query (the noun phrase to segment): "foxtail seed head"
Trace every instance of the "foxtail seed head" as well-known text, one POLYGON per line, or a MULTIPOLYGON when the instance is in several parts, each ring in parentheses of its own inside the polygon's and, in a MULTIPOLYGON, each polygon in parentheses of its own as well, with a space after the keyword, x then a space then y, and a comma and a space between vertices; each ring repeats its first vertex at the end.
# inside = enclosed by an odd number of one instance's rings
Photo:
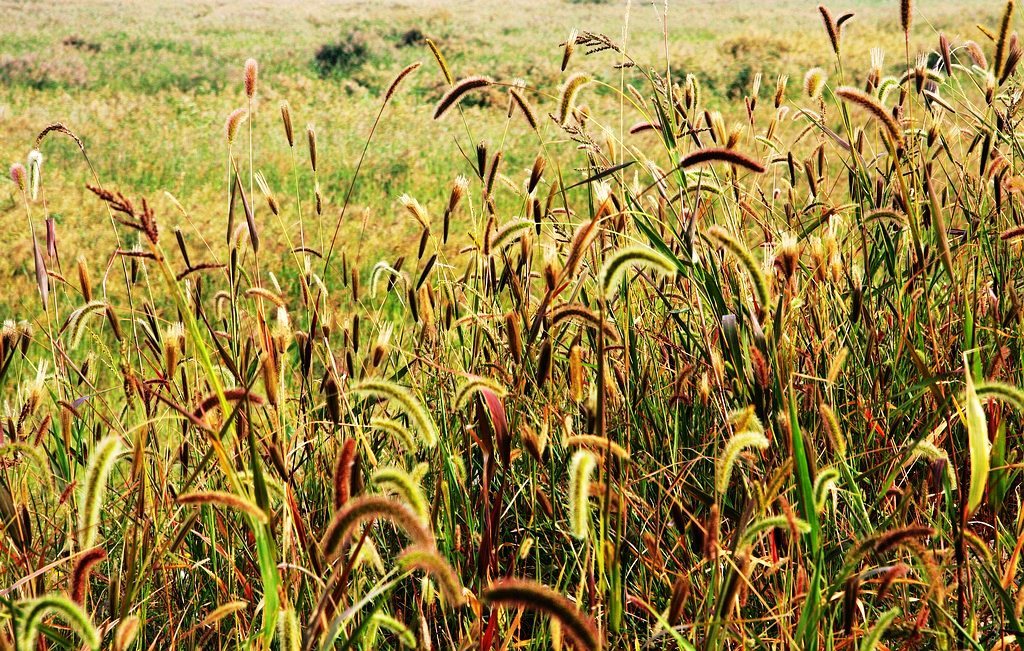
POLYGON ((453 85, 449 91, 444 95, 435 108, 433 116, 435 120, 440 119, 450 108, 459 103, 466 94, 473 90, 488 86, 493 83, 491 79, 481 76, 472 76, 463 79, 453 85))
POLYGON ((354 395, 360 395, 368 397, 383 398, 394 404, 407 414, 416 427, 425 446, 432 449, 437 443, 438 439, 437 428, 430 414, 408 389, 392 382, 378 379, 367 379, 350 386, 350 393, 354 395))
POLYGON ((229 145, 233 144, 238 128, 243 120, 247 118, 247 111, 241 107, 233 111, 229 114, 225 124, 225 129, 227 141, 229 145))
POLYGON ((577 73, 567 79, 560 95, 559 110, 557 118, 559 123, 564 126, 570 119, 580 89, 585 85, 590 83, 591 79, 588 75, 581 73, 577 73))
POLYGON ((600 651, 602 647, 599 635, 593 621, 579 610, 576 605, 548 586, 531 581, 515 579, 503 579, 489 585, 481 595, 481 601, 486 604, 493 604, 517 606, 546 613, 560 624, 559 629, 570 637, 578 646, 586 651, 600 651))
POLYGON ((596 457, 586 449, 579 449, 573 455, 570 466, 569 510, 572 535, 578 539, 586 538, 589 527, 589 501, 591 477, 596 465, 596 457))
POLYGON ((635 267, 667 275, 672 274, 675 270, 675 266, 671 260, 663 254, 648 247, 642 246, 636 246, 619 250, 606 260, 599 273, 599 282, 604 296, 609 299, 619 287, 629 267, 635 267))
POLYGON ((103 439, 94 447, 82 486, 82 492, 79 516, 80 548, 87 549, 94 547, 99 527, 100 514, 106 490, 107 479, 122 446, 119 435, 110 435, 103 439))
POLYGON ((20 163, 13 163, 10 168, 10 177, 20 191, 25 191, 27 186, 27 174, 24 165, 20 163))
POLYGON ((19 647, 20 651, 31 651, 35 649, 40 627, 48 614, 57 613, 70 623, 86 645, 91 649, 96 650, 100 649, 101 639, 90 618, 81 607, 65 597, 57 594, 50 594, 29 602, 24 610, 24 617, 22 621, 21 638, 19 647))
POLYGON ((282 101, 280 105, 280 111, 282 119, 282 122, 289 147, 294 147, 294 138, 293 125, 289 105, 287 101, 282 101))
POLYGON ((912 27, 913 13, 913 0, 901 0, 900 7, 900 24, 904 33, 908 35, 912 27))
POLYGON ((822 68, 816 67, 811 69, 805 74, 803 87, 804 91, 808 98, 813 99, 818 99, 821 95, 823 89, 827 81, 827 74, 822 68))
POLYGON ((251 100, 256 93, 258 73, 258 62, 253 58, 248 58, 244 65, 244 84, 246 96, 251 100))

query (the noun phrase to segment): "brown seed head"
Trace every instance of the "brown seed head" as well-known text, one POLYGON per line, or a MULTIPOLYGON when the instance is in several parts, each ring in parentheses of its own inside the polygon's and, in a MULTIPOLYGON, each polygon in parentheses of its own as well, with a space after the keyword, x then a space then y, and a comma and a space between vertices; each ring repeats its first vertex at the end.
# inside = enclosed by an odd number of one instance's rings
POLYGON ((252 58, 246 60, 244 67, 244 83, 246 95, 251 100, 254 96, 256 91, 258 72, 258 64, 256 60, 252 58))
POLYGON ((310 161, 313 172, 317 172, 317 143, 315 130, 313 124, 308 124, 306 129, 309 148, 310 161))
POLYGON ((825 28, 834 51, 838 56, 840 49, 840 31, 828 8, 823 5, 819 5, 818 10, 822 17, 825 28))
POLYGON ((901 0, 900 13, 900 19, 901 27, 905 34, 908 34, 912 26, 913 12, 913 0, 901 0))
POLYGON ((290 113, 290 109, 287 101, 282 101, 280 105, 280 111, 287 141, 290 147, 294 147, 294 137, 292 121, 290 113))

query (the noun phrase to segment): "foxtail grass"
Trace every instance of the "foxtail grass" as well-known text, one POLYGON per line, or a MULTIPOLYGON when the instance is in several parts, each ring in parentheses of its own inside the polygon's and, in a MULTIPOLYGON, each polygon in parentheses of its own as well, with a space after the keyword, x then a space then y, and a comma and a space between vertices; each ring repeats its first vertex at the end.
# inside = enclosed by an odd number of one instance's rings
POLYGON ((518 606, 542 612, 557 620, 566 634, 586 651, 600 651, 602 645, 597 631, 590 618, 581 613, 578 608, 564 597, 547 586, 523 580, 505 579, 488 586, 481 595, 481 601, 486 604, 518 606))
POLYGON ((90 549, 96 546, 96 539, 99 533, 100 516, 107 489, 107 480, 122 448, 121 440, 118 435, 109 435, 95 445, 82 484, 78 526, 80 538, 80 548, 90 549))

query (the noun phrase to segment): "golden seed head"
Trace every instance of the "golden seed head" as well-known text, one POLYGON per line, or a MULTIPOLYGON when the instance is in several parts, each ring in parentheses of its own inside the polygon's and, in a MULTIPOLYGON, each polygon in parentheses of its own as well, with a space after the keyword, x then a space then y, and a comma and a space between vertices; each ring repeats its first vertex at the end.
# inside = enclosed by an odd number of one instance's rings
POLYGON ((561 64, 561 70, 564 71, 566 69, 574 51, 578 37, 578 32, 576 28, 573 28, 570 32, 568 37, 564 44, 563 58, 561 64))
POLYGON ((0 340, 6 345, 12 346, 16 343, 20 336, 17 326, 14 320, 10 319, 6 319, 0 329, 0 340))
POLYGON ((736 123, 729 131, 726 140, 726 146, 729 150, 735 148, 738 144, 743 132, 743 124, 736 123))
POLYGON ((804 90, 806 95, 811 99, 815 99, 819 98, 827 81, 827 74, 822 68, 816 67, 809 70, 804 77, 804 90))
POLYGON ((26 401, 28 414, 34 412, 42 402, 45 393, 44 389, 46 383, 48 366, 45 361, 39 365, 35 378, 28 383, 26 401))
POLYGON ((774 265, 786 280, 792 279, 796 272, 800 254, 800 249, 796 239, 791 233, 786 233, 782 235, 775 251, 774 265))
POLYGON ((226 120, 225 129, 228 145, 232 144, 235 138, 238 128, 243 120, 247 119, 247 111, 241 107, 231 112, 226 120))
POLYGON ((184 327, 181 322, 177 322, 170 325, 166 330, 163 337, 165 370, 169 378, 174 372, 179 358, 179 354, 184 344, 184 327))
POLYGON ((400 196, 399 200, 410 214, 416 219, 423 228, 429 228, 428 216, 426 211, 417 199, 406 193, 400 196))
POLYGON ((700 103, 700 86, 696 77, 692 74, 688 74, 685 80, 683 89, 684 93, 684 102, 687 110, 698 108, 700 103))
POLYGON ((43 156, 37 149, 33 149, 29 153, 27 158, 29 178, 28 183, 30 187, 32 200, 36 200, 39 189, 43 156))
POLYGON ((880 47, 875 47, 870 49, 870 62, 872 70, 877 70, 880 75, 884 65, 885 53, 884 49, 880 47))
POLYGON ((777 80, 774 98, 774 104, 776 109, 780 108, 785 96, 785 93, 788 82, 788 75, 780 75, 777 80))
POLYGON ((703 405, 708 404, 712 392, 712 388, 709 374, 707 372, 703 372, 699 379, 697 388, 699 401, 703 405))
POLYGON ((85 299, 88 302, 92 300, 92 296, 91 281, 89 276, 87 264, 84 255, 79 255, 76 261, 77 270, 79 279, 80 288, 85 299))
POLYGON ((261 192, 264 196, 272 213, 277 216, 280 211, 278 203, 265 177, 261 171, 257 171, 255 175, 255 180, 261 192))
POLYGON ((387 323, 379 329, 377 338, 372 349, 372 363, 374 367, 380 366, 384 359, 390 349, 390 343, 393 335, 394 327, 392 323, 387 323))

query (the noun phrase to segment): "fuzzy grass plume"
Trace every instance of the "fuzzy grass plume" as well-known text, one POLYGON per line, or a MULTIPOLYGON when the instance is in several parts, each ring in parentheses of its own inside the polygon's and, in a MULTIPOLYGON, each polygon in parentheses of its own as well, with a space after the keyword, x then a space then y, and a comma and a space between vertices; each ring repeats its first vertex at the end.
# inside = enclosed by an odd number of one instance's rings
POLYGON ((862 640, 858 651, 874 651, 878 646, 881 641, 883 635, 901 613, 901 610, 897 607, 884 612, 877 620, 868 633, 862 640))
POLYGON ((755 542, 760 534, 775 529, 791 530, 794 535, 800 535, 808 533, 811 529, 811 525, 805 521, 794 517, 788 517, 784 515, 768 516, 754 521, 743 530, 740 542, 744 544, 751 544, 755 542))
POLYGON ((723 228, 716 225, 707 230, 708 236, 725 248, 736 258, 748 274, 752 283, 760 309, 765 310, 770 308, 771 303, 767 280, 756 261, 744 245, 735 237, 723 228))
MULTIPOLYGON (((559 17, 596 21, 612 35, 580 28, 563 43, 542 42, 554 23, 517 30, 487 4, 446 18, 393 24, 377 2, 342 41, 317 43, 330 29, 293 37, 278 14, 250 15, 261 41, 230 45, 259 54, 264 69, 200 65, 225 34, 180 35, 199 49, 107 47, 104 12, 64 12, 36 2, 0 68, 15 119, 2 121, 14 164, 3 202, 8 239, 0 365, 0 648, 85 646, 74 622, 87 616, 110 648, 375 648, 408 644, 425 648, 728 648, 752 639, 765 648, 998 648, 1021 623, 1012 602, 1024 546, 1019 537, 1022 299, 1021 44, 1007 0, 964 0, 912 25, 911 3, 858 7, 858 21, 824 6, 715 7, 714 39, 661 49, 664 34, 646 19, 605 25, 615 14, 565 2, 559 17), (17 144, 26 119, 52 110, 90 102, 89 145, 57 122, 17 144), (346 71, 335 79, 315 79, 280 48, 312 53, 318 45, 346 71), (40 611, 34 640, 23 635, 26 614, 47 590, 62 590, 82 609, 40 611), (210 90, 198 113, 192 106, 170 74, 210 90), (119 125, 106 100, 139 104, 147 107, 119 125), (227 119, 204 136, 192 128, 210 109, 227 119), (441 29, 459 79, 425 31, 441 29), (47 78, 83 61, 90 79, 47 78), (439 69, 423 76, 415 62, 429 51, 439 69), (896 604, 914 611, 883 628, 896 604), (151 195, 132 199, 109 189, 120 185, 151 195), (76 192, 84 174, 97 196, 76 192), (784 59, 763 60, 785 43, 784 59)), ((153 12, 175 30, 176 13, 153 12)))
POLYGON ((558 107, 557 120, 559 124, 563 125, 567 124, 571 116, 576 103, 576 99, 581 89, 592 81, 591 77, 583 73, 576 73, 569 77, 563 85, 560 95, 558 107))
POLYGON ((484 390, 488 390, 498 397, 503 397, 507 395, 506 389, 499 383, 491 379, 479 376, 475 376, 468 379, 457 387, 453 404, 456 409, 461 409, 468 405, 476 394, 484 390))
POLYGON ((378 430, 387 433, 397 440, 406 451, 415 452, 419 447, 417 439, 410 429, 400 422, 394 419, 375 417, 370 420, 368 428, 378 430))
POLYGON ((759 162, 750 156, 729 148, 706 148, 691 152, 680 159, 679 166, 684 169, 700 165, 718 162, 727 163, 736 167, 740 167, 759 174, 765 172, 765 167, 759 162))
POLYGON ((91 549, 95 546, 99 528, 100 513, 102 509, 107 487, 107 481, 116 460, 122 449, 121 438, 117 435, 108 435, 95 446, 92 452, 89 465, 84 476, 80 501, 78 526, 80 537, 80 548, 91 549))
POLYGON ((434 447, 438 441, 437 427, 429 413, 408 389, 395 383, 384 380, 368 379, 356 383, 350 386, 350 393, 359 396, 381 398, 393 403, 409 417, 424 444, 428 448, 434 447))
POLYGON ((424 526, 429 526, 429 515, 428 504, 419 483, 406 471, 397 467, 383 467, 375 470, 370 478, 370 485, 393 488, 416 514, 424 526))
POLYGON ((675 270, 675 264, 664 255, 648 247, 636 246, 619 250, 606 259, 599 272, 598 281, 603 293, 606 298, 610 297, 618 288, 630 267, 635 267, 666 275, 672 274, 675 270))
POLYGON ((835 94, 844 100, 861 108, 870 114, 880 123, 894 143, 899 144, 903 141, 902 129, 888 110, 874 97, 858 89, 846 85, 835 90, 835 94))
POLYGON ((287 606, 282 608, 279 616, 277 637, 280 651, 300 651, 302 643, 302 633, 297 613, 294 607, 287 606))
POLYGON ((472 91, 489 86, 494 82, 490 79, 482 76, 472 76, 463 79, 453 85, 445 94, 438 103, 435 108, 433 116, 435 120, 440 119, 446 112, 459 103, 466 94, 472 91))
POLYGON ((415 635, 407 625, 396 618, 383 612, 377 612, 372 615, 371 619, 374 626, 378 628, 382 628, 396 635, 401 645, 407 648, 415 648, 417 643, 415 635))
POLYGON ((419 515, 408 506, 395 500, 380 496, 361 496, 349 500, 337 512, 327 528, 321 541, 321 547, 328 557, 336 556, 352 532, 357 526, 370 520, 381 519, 390 521, 402 528, 415 544, 431 548, 435 547, 433 535, 424 526, 419 515))
POLYGON ((32 651, 36 650, 38 636, 44 620, 49 614, 55 614, 64 618, 81 638, 84 645, 91 649, 96 650, 100 649, 101 639, 94 625, 89 617, 81 607, 65 597, 54 594, 50 594, 25 604, 24 616, 21 625, 19 651, 32 651))
POLYGON ((580 449, 573 454, 570 465, 569 474, 569 514, 572 534, 578 539, 584 539, 588 535, 590 514, 589 503, 591 478, 596 465, 596 458, 592 453, 584 449, 580 449))
POLYGON ((769 447, 769 441, 763 432, 754 430, 743 430, 737 432, 730 438, 717 458, 716 464, 715 481, 716 490, 720 493, 725 493, 728 488, 733 468, 740 455, 746 450, 750 448, 765 450, 769 447))
POLYGON ((226 491, 199 491, 180 495, 177 500, 179 504, 190 505, 202 505, 207 504, 221 506, 234 509, 252 517, 262 524, 268 523, 268 515, 254 503, 248 499, 226 491))
POLYGON ((588 434, 578 434, 570 436, 565 439, 565 444, 567 448, 575 448, 577 447, 592 450, 598 452, 607 452, 624 461, 630 460, 630 453, 621 445, 607 438, 588 434))
POLYGON ((545 613, 559 622, 564 632, 582 648, 588 651, 599 651, 602 647, 598 633, 592 620, 564 597, 547 586, 535 582, 513 579, 503 579, 488 586, 481 595, 481 602, 491 605, 503 605, 521 607, 545 613))
POLYGON ((418 546, 414 546, 404 549, 398 559, 400 566, 407 570, 422 570, 435 579, 449 607, 458 608, 466 603, 466 599, 463 593, 464 589, 457 574, 448 562, 434 548, 418 546))
POLYGON ((967 507, 968 513, 975 511, 981 504, 985 491, 989 474, 991 446, 988 436, 987 419, 979 397, 975 389, 969 368, 966 372, 966 394, 963 408, 965 413, 963 418, 967 429, 969 454, 970 458, 970 478, 967 507))

